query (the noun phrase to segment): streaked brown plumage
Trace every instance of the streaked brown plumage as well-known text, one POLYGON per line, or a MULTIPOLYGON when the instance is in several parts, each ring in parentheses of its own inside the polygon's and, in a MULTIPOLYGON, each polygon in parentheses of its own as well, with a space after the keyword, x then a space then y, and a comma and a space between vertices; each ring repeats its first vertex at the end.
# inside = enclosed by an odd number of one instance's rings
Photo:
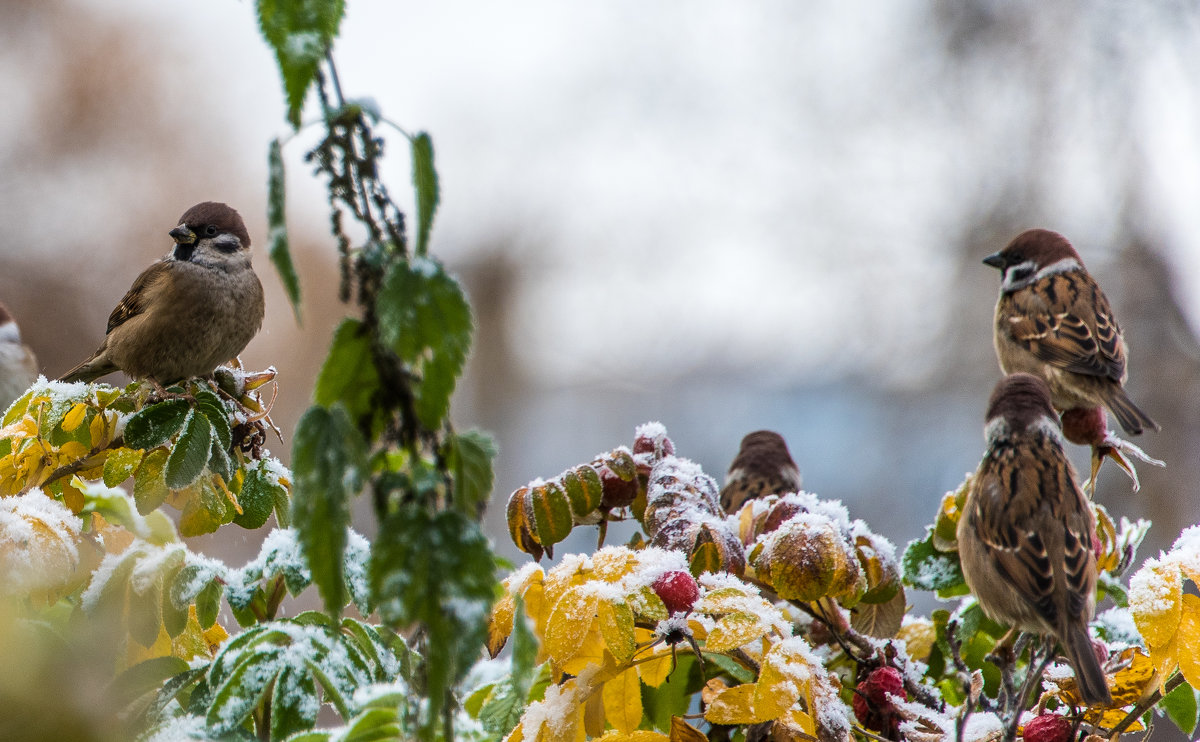
POLYGON ((994 343, 1000 366, 1005 373, 1026 372, 1042 377, 1050 387, 1053 405, 1061 411, 1104 406, 1111 410, 1127 433, 1138 434, 1148 427, 1156 430, 1160 427, 1131 401, 1122 386, 1128 375, 1126 367, 1127 346, 1106 297, 1085 268, 1077 251, 1062 235, 1045 229, 1033 229, 1022 233, 1000 251, 982 261, 1002 271, 1002 285, 995 312, 994 343))
POLYGON ((265 315, 262 287, 251 266, 250 237, 238 212, 223 203, 203 202, 187 210, 169 233, 176 243, 170 253, 141 273, 108 319, 106 337, 93 356, 62 376, 62 381, 91 381, 120 369, 134 379, 148 378, 162 384, 211 373, 215 367, 236 357, 256 334, 265 315))
POLYGON ((1075 671, 1081 697, 1089 704, 1111 704, 1111 698, 1103 671, 1093 651, 1087 625, 1094 613, 1097 572, 1093 543, 1096 523, 1070 462, 1065 456, 1058 420, 1051 405, 1049 387, 1040 377, 1019 372, 1000 381, 989 402, 985 432, 988 447, 972 482, 957 529, 958 547, 965 580, 985 613, 995 620, 1027 632, 1056 637, 1075 671))
POLYGON ((777 432, 761 430, 747 434, 742 440, 739 452, 732 462, 720 494, 721 505, 727 513, 738 512, 747 500, 772 494, 780 494, 800 491, 802 484, 802 478, 798 468, 791 456, 785 441, 777 432))

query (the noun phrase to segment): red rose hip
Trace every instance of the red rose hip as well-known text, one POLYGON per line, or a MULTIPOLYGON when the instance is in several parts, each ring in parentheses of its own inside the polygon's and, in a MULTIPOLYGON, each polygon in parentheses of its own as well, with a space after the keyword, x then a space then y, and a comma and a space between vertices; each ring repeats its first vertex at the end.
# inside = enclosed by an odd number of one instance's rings
POLYGON ((689 572, 674 570, 663 573, 652 584, 652 589, 663 602, 670 614, 690 612, 699 596, 698 584, 689 572))

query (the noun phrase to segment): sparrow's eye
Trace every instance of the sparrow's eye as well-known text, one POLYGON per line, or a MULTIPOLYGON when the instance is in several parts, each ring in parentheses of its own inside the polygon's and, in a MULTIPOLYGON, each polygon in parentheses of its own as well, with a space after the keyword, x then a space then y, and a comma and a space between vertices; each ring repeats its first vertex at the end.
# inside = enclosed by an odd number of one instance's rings
POLYGON ((218 230, 216 226, 211 224, 205 227, 204 233, 207 237, 212 237, 218 234, 218 230))

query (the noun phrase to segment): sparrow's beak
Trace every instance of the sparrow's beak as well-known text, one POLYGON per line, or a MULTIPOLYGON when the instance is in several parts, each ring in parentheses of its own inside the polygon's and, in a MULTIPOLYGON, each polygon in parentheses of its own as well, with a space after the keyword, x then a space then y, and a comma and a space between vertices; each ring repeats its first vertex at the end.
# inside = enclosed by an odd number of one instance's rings
POLYGON ((1005 264, 1004 259, 999 252, 987 256, 983 259, 982 263, 998 269, 1003 269, 1005 264))
POLYGON ((196 234, 184 224, 181 224, 169 231, 169 236, 171 236, 176 243, 183 244, 192 244, 196 242, 196 234))

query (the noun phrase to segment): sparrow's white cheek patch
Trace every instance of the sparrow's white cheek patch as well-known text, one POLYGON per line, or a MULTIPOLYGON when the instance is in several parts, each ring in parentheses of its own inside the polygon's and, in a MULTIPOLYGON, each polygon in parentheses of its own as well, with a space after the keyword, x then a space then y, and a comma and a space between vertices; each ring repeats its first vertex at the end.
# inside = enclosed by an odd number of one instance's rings
POLYGON ((20 334, 18 326, 13 322, 7 322, 0 325, 0 342, 20 343, 20 334))

